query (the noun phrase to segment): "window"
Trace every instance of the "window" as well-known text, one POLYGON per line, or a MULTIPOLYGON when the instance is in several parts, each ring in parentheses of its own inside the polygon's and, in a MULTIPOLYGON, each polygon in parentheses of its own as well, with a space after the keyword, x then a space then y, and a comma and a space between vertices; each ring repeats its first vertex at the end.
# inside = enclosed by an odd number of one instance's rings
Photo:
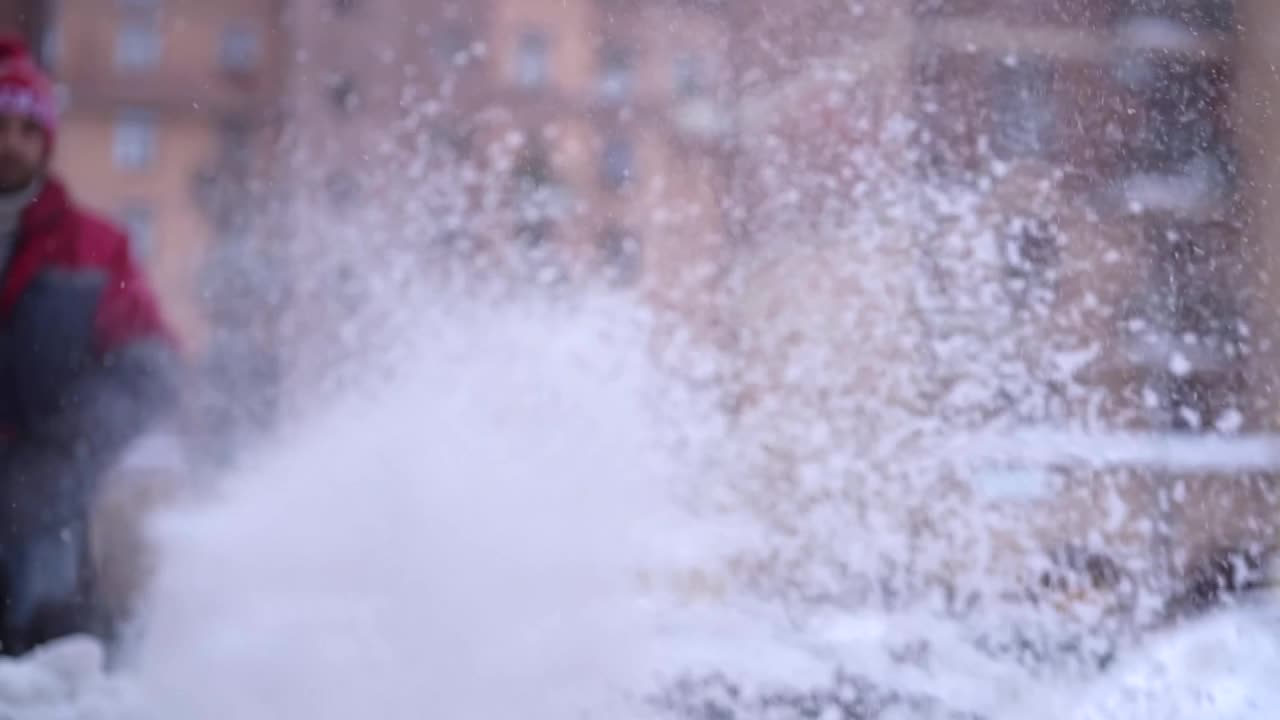
POLYGON ((1237 28, 1237 20, 1234 0, 1199 0, 1189 12, 1193 26, 1197 26, 1218 32, 1234 32, 1237 28))
POLYGON ((325 183, 325 191, 331 206, 336 209, 343 210, 351 207, 359 198, 361 188, 358 181, 352 173, 345 171, 337 171, 329 176, 325 183))
POLYGON ((526 130, 525 142, 513 170, 517 196, 517 209, 518 217, 516 231, 517 237, 526 247, 534 248, 547 244, 554 233, 555 218, 559 215, 558 204, 559 186, 548 148, 540 132, 526 130))
POLYGON ((1238 239, 1231 228, 1215 224, 1168 220, 1149 223, 1144 229, 1152 258, 1148 291, 1172 331, 1180 335, 1193 334, 1201 344, 1215 345, 1225 348, 1243 340, 1239 335, 1239 324, 1243 318, 1243 302, 1230 280, 1230 274, 1219 260, 1236 252, 1238 239))
POLYGON ((119 220, 128 234, 131 249, 135 257, 142 259, 149 258, 154 246, 154 214, 150 207, 142 203, 130 203, 120 210, 119 220))
POLYGON ((60 25, 54 17, 47 23, 40 41, 39 52, 40 60, 46 68, 52 69, 57 67, 59 56, 61 37, 60 25))
POLYGON ((435 126, 430 130, 431 144, 436 147, 446 150, 455 157, 462 158, 468 157, 472 152, 472 147, 474 140, 474 130, 450 124, 450 125, 435 126))
POLYGON ((1197 344, 1206 349, 1224 354, 1228 358, 1234 358, 1240 351, 1240 345, 1246 341, 1241 332, 1244 322, 1244 313, 1237 295, 1226 287, 1209 285, 1192 287, 1172 298, 1173 330, 1182 336, 1194 335, 1197 344))
POLYGON ((1164 415, 1162 426, 1176 432, 1202 432, 1239 422, 1236 408, 1239 391, 1237 379, 1227 375, 1220 376, 1187 374, 1182 376, 1165 376, 1155 379, 1157 396, 1161 398, 1161 409, 1164 415))
POLYGON ((329 89, 330 100, 334 108, 344 113, 352 112, 358 106, 359 100, 355 79, 349 75, 343 75, 333 79, 330 84, 329 89))
POLYGON ((223 31, 220 50, 220 61, 223 68, 232 71, 244 71, 252 69, 258 63, 260 48, 258 35, 253 27, 242 23, 238 23, 228 27, 223 31))
POLYGON ((344 263, 334 270, 330 284, 335 296, 343 309, 350 313, 357 312, 364 304, 368 297, 368 285, 361 282, 362 276, 349 263, 344 263))
POLYGON ((1006 273, 1018 277, 1043 279, 1057 267, 1061 260, 1060 240, 1048 222, 1038 218, 1016 218, 1008 224, 1006 239, 1006 273))
POLYGON ((246 115, 238 114, 229 114, 220 121, 218 128, 223 147, 227 150, 239 154, 248 152, 253 132, 253 123, 246 115))
POLYGON ((610 281, 621 284, 632 283, 639 274, 641 262, 641 246, 635 235, 612 223, 604 229, 599 240, 599 248, 606 275, 610 281))
POLYGON ((148 166, 154 157, 155 147, 155 123, 153 114, 147 110, 131 109, 123 112, 117 118, 114 135, 114 159, 117 167, 124 170, 139 170, 148 166))
POLYGON ((550 184, 554 182, 554 175, 549 152, 540 132, 532 131, 526 131, 524 144, 517 159, 514 170, 518 184, 523 188, 530 191, 550 184))
POLYGON ((614 102, 622 101, 630 94, 632 82, 632 58, 629 50, 621 46, 611 45, 605 47, 602 53, 601 62, 600 93, 605 99, 614 102))
POLYGON ((993 144, 996 151, 1007 156, 1022 156, 1041 157, 1049 150, 1054 124, 1054 112, 1052 100, 1052 69, 1047 62, 1037 58, 1016 57, 1001 62, 997 65, 994 78, 993 119, 993 144))
POLYGON ((466 25, 454 21, 439 29, 435 35, 434 48, 439 62, 446 66, 465 64, 467 58, 467 54, 471 47, 471 35, 466 25))
POLYGON ((229 115, 220 122, 218 130, 223 160, 232 170, 248 172, 250 162, 253 133, 253 125, 246 117, 238 115, 229 115))
POLYGON ((527 249, 539 249, 548 245, 555 232, 554 222, 550 219, 545 217, 535 218, 522 218, 516 223, 515 235, 518 242, 527 249))
POLYGON ((1052 311, 1052 304, 1057 292, 1058 267, 1061 262, 1061 239, 1050 223, 1035 217, 1013 218, 1004 229, 1004 289, 1016 312, 1029 313, 1031 317, 1041 317, 1052 311))
POLYGON ((1226 85, 1231 72, 1224 62, 1204 62, 1165 61, 1151 67, 1152 76, 1137 105, 1141 127, 1127 136, 1127 159, 1133 172, 1154 173, 1181 173, 1196 159, 1206 157, 1230 174, 1234 162, 1223 149, 1231 146, 1226 137, 1228 131, 1220 120, 1230 103, 1226 85))
POLYGON ((517 51, 515 72, 517 84, 527 89, 537 89, 545 86, 549 79, 549 65, 550 41, 544 33, 537 31, 530 31, 523 34, 520 39, 517 51))
POLYGON ((630 183, 633 175, 633 149, 629 141, 620 137, 614 137, 607 140, 604 147, 602 158, 602 179, 606 186, 614 190, 621 189, 630 183))
POLYGON ((121 27, 118 34, 115 57, 117 68, 133 70, 151 67, 158 62, 160 54, 160 40, 158 31, 154 26, 130 23, 121 27))
POLYGON ((702 58, 694 53, 684 53, 676 58, 674 65, 674 86, 677 96, 684 99, 691 99, 701 96, 705 91, 705 72, 702 58))
POLYGON ((158 6, 154 0, 124 0, 121 7, 122 21, 117 30, 115 49, 115 63, 118 69, 135 70, 152 67, 159 61, 161 53, 161 36, 158 6))

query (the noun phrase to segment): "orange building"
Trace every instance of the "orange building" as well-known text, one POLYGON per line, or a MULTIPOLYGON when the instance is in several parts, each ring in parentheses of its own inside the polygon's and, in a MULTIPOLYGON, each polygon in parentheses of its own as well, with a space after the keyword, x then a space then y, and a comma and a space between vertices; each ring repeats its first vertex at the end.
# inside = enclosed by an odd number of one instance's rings
POLYGON ((239 172, 247 176, 249 159, 261 155, 259 132, 271 117, 279 89, 277 27, 281 3, 268 0, 233 0, 215 3, 179 3, 142 0, 103 3, 92 0, 63 0, 48 5, 46 57, 67 95, 57 164, 85 203, 120 219, 132 232, 137 253, 145 261, 168 308, 189 347, 198 355, 208 347, 211 333, 204 300, 208 291, 204 273, 212 250, 225 239, 225 219, 216 217, 203 193, 209 180, 239 172))
POLYGON ((815 417, 848 419, 829 440, 837 449, 885 447, 896 463, 930 448, 882 443, 888 412, 849 417, 869 399, 952 423, 956 432, 983 430, 991 420, 1012 435, 965 478, 975 489, 996 491, 1023 525, 1020 544, 1032 537, 1025 524, 1040 525, 1047 544, 1106 541, 1141 567, 1181 569, 1218 544, 1276 541, 1275 442, 1275 411, 1275 250, 1270 242, 1276 148, 1272 104, 1277 89, 1269 38, 1277 15, 1267 2, 1150 3, 1077 0, 924 1, 913 3, 743 5, 734 14, 736 85, 742 89, 737 195, 743 243, 735 258, 746 293, 732 305, 730 325, 757 341, 765 382, 778 383, 798 346, 823 346, 830 375, 784 393, 786 403, 756 406, 751 392, 743 398, 745 416, 767 441, 787 443, 795 472, 814 434, 802 424, 815 417), (1108 527, 1096 515, 1112 490, 1129 500, 1131 522, 1108 527), (1036 353, 1056 347, 1075 362, 1035 366, 1036 353), (1065 488, 1068 504, 1040 504, 1054 488, 1065 488))
POLYGON ((56 165, 83 203, 119 220, 130 231, 136 253, 146 267, 190 357, 194 383, 189 416, 215 435, 245 414, 261 416, 268 410, 242 408, 248 397, 269 405, 275 351, 267 333, 274 296, 270 248, 255 225, 262 213, 273 155, 285 48, 279 31, 284 0, 223 0, 216 3, 163 0, 47 0, 41 4, 41 53, 65 95, 56 165))

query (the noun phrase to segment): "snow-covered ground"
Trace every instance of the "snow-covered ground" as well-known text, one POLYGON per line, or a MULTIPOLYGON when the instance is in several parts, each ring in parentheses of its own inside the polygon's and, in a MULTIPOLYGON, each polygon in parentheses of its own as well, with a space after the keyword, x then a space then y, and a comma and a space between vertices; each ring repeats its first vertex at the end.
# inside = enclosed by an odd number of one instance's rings
MULTIPOLYGON (((103 675, 99 650, 88 640, 70 639, 21 662, 0 662, 0 716, 30 720, 209 720, 477 718, 657 717, 647 700, 684 677, 719 673, 746 688, 819 688, 844 669, 902 696, 934 696, 944 708, 999 720, 1044 717, 1046 708, 1085 697, 1079 686, 978 650, 976 638, 1000 619, 949 623, 923 613, 800 613, 733 593, 678 593, 678 576, 721 564, 728 549, 750 539, 750 528, 696 517, 675 501, 691 486, 714 481, 696 448, 673 452, 671 434, 716 443, 718 425, 651 367, 642 325, 625 312, 554 313, 531 306, 500 311, 436 309, 422 318, 423 339, 396 373, 369 381, 359 393, 297 424, 226 478, 213 500, 167 512, 152 528, 160 568, 146 597, 144 623, 117 671, 103 675)), ((1268 698, 1265 672, 1278 662, 1274 622, 1224 618, 1156 652, 1171 663, 1161 676, 1148 662, 1130 665, 1120 677, 1144 687, 1152 673, 1177 683, 1181 693, 1160 696, 1169 702, 1200 703, 1196 688, 1210 687, 1221 702, 1268 698)), ((1100 688, 1082 718, 1184 717, 1152 711, 1149 696, 1100 688)))
POLYGON ((671 412, 673 396, 662 388, 648 361, 641 322, 603 310, 560 321, 530 304, 518 310, 423 313, 420 336, 426 339, 391 376, 377 375, 346 400, 293 425, 220 483, 214 498, 168 511, 151 528, 159 568, 146 597, 143 626, 111 679, 92 672, 95 649, 79 640, 0 670, 0 718, 278 718, 565 717, 577 708, 606 708, 668 661, 654 631, 655 601, 640 592, 646 569, 652 579, 680 563, 692 563, 672 502, 679 466, 667 452, 655 411, 671 412))
POLYGON ((1271 597, 1263 602, 1238 607, 1181 627, 1155 639, 1144 652, 1122 663, 1113 673, 1079 696, 1063 716, 1071 720, 1204 720, 1264 720, 1280 713, 1280 688, 1273 679, 1280 664, 1280 608, 1271 597))

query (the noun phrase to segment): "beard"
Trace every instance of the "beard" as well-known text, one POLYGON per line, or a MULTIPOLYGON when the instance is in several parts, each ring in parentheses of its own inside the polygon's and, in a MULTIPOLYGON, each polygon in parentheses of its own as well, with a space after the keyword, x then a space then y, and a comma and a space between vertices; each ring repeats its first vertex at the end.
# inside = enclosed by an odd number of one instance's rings
POLYGON ((41 172, 41 167, 11 153, 0 153, 0 194, 12 194, 25 189, 37 180, 41 172))

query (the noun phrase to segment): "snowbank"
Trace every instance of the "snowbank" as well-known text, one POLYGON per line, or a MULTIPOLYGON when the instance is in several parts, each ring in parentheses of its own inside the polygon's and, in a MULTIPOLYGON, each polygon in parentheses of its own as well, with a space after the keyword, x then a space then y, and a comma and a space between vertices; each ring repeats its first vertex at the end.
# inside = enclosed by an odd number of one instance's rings
POLYGON ((1113 674, 1082 695, 1079 702, 1060 716, 1071 720, 1126 720, 1140 718, 1158 718, 1162 720, 1197 720, 1210 717, 1216 720, 1265 720, 1275 717, 1280 704, 1280 687, 1273 681, 1280 664, 1280 614, 1272 598, 1269 603, 1226 611, 1179 628, 1157 639, 1145 653, 1121 665, 1113 674))

